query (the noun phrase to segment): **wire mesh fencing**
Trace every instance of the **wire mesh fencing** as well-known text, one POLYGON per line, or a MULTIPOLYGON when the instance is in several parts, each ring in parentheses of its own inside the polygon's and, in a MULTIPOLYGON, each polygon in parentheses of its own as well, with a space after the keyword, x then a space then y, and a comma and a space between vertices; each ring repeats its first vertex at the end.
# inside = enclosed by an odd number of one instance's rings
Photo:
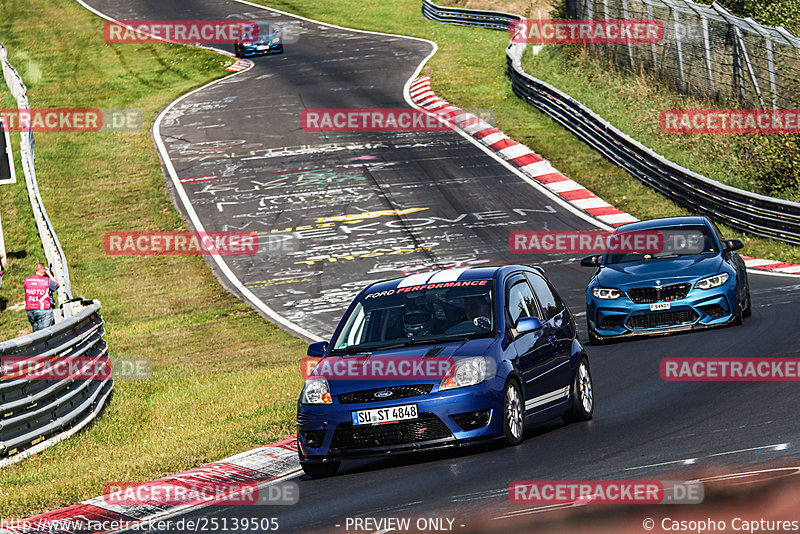
POLYGON ((747 105, 768 109, 795 109, 800 107, 800 39, 785 28, 763 26, 751 18, 742 18, 735 16, 716 3, 709 6, 686 0, 577 0, 570 11, 574 18, 601 20, 657 20, 664 26, 663 38, 657 42, 639 43, 587 44, 593 53, 610 60, 624 68, 639 69, 651 72, 673 84, 679 91, 722 100, 735 100, 747 105))

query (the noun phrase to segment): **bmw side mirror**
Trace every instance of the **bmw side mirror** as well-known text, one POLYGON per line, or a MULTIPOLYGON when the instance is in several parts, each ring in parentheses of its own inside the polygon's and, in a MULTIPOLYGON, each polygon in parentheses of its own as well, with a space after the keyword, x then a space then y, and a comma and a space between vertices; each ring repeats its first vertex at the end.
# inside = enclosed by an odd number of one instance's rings
POLYGON ((735 251, 744 248, 743 242, 737 239, 726 239, 726 245, 724 249, 725 252, 735 251))
POLYGON ((529 332, 536 331, 542 329, 542 323, 538 318, 534 317, 526 317, 518 320, 517 324, 516 329, 519 334, 524 334, 529 332))
POLYGON ((310 344, 307 351, 307 356, 316 357, 323 357, 328 347, 328 341, 318 341, 310 344))
POLYGON ((595 267, 600 266, 601 262, 601 255, 594 255, 585 257, 581 260, 580 265, 586 267, 595 267))

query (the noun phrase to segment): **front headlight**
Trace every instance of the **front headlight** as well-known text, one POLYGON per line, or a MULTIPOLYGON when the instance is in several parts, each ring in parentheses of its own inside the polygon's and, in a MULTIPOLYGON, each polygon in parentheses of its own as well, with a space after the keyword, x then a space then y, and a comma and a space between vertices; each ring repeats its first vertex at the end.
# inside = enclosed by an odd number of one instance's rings
POLYGON ((241 45, 246 46, 252 46, 253 43, 249 41, 245 41, 241 43, 243 44, 241 45))
POLYGON ((309 378, 305 379, 305 384, 301 396, 301 404, 332 404, 332 399, 328 383, 326 379, 321 377, 309 378))
POLYGON ((596 287, 592 289, 592 294, 597 298, 607 300, 613 300, 619 298, 623 295, 622 291, 612 288, 596 287))
POLYGON ((276 37, 274 39, 273 37, 272 44, 278 44, 280 42, 280 38, 276 37))
POLYGON ((439 391, 469 386, 478 384, 484 381, 487 375, 487 367, 485 358, 480 357, 472 357, 456 360, 440 382, 439 391))
POLYGON ((721 273, 716 275, 702 279, 697 282, 694 287, 698 289, 708 289, 717 287, 722 285, 728 280, 729 276, 727 273, 721 273))

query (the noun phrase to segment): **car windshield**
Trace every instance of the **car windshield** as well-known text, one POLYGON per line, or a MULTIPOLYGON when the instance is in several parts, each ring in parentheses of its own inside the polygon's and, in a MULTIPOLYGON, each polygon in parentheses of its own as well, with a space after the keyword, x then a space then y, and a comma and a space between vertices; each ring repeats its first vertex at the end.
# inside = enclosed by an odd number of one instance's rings
MULTIPOLYGON (((270 23, 261 23, 257 24, 244 25, 242 32, 243 36, 252 36, 252 41, 259 44, 268 43, 274 38, 277 37, 277 28, 273 28, 270 23)), ((250 40, 245 37, 245 40, 250 40)))
POLYGON ((362 295, 345 318, 343 328, 333 341, 332 352, 341 353, 378 350, 392 347, 489 336, 493 333, 495 324, 492 280, 475 280, 402 287, 390 290, 372 292, 362 295))
MULTIPOLYGON (((689 225, 685 226, 647 228, 638 233, 658 236, 657 247, 647 246, 640 251, 627 249, 622 253, 610 253, 607 249, 603 259, 604 265, 643 261, 658 258, 717 253, 719 252, 717 241, 710 229, 704 225, 689 225)), ((627 233, 620 232, 614 234, 621 237, 627 233)), ((629 232, 626 234, 632 234, 636 232, 629 232)))

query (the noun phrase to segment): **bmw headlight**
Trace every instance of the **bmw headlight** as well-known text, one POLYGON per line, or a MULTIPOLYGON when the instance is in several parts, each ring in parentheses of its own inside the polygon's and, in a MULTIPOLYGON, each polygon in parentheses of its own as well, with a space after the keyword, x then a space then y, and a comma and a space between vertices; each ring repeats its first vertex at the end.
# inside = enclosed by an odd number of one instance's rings
POLYGON ((621 297, 624 294, 619 289, 611 288, 596 287, 592 289, 592 294, 597 298, 607 300, 613 300, 621 297))
POLYGON ((454 365, 451 365, 448 371, 440 382, 439 391, 469 386, 478 384, 484 381, 487 375, 487 366, 485 358, 479 356, 459 359, 455 361, 454 365))
POLYGON ((332 404, 332 399, 328 383, 326 379, 321 377, 310 377, 305 380, 305 384, 301 396, 301 404, 332 404))
POLYGON ((709 289, 717 287, 722 285, 729 279, 729 275, 726 273, 721 273, 716 275, 702 279, 697 282, 694 287, 698 289, 709 289))
POLYGON ((278 44, 280 42, 280 38, 278 37, 276 37, 272 39, 271 43, 274 44, 278 44))

